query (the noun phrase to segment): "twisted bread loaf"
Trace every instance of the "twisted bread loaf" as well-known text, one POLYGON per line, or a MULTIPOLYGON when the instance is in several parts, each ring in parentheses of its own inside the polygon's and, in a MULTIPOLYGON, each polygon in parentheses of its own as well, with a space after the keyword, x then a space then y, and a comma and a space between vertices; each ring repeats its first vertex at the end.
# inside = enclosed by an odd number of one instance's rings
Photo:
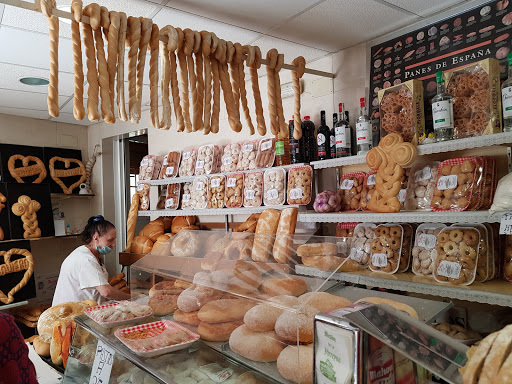
POLYGON ((278 57, 278 53, 276 49, 272 49, 267 52, 266 61, 267 59, 266 73, 267 71, 267 90, 269 106, 268 106, 270 118, 271 130, 272 134, 276 135, 279 129, 278 128, 277 102, 276 95, 276 74, 275 69, 277 62, 278 57))
POLYGON ((300 78, 303 76, 305 68, 305 61, 304 57, 300 56, 291 61, 293 65, 299 68, 296 70, 292 70, 292 78, 294 93, 294 128, 293 135, 294 139, 299 140, 302 136, 301 122, 300 111, 300 78))
POLYGON ((18 198, 18 202, 14 204, 11 209, 14 215, 21 217, 23 223, 24 233, 24 239, 35 238, 39 238, 41 235, 41 231, 38 227, 38 222, 36 213, 41 207, 40 203, 35 200, 32 200, 29 196, 23 195, 18 198))
POLYGON ((139 45, 141 37, 141 23, 139 18, 129 16, 128 22, 130 41, 130 48, 128 52, 128 83, 129 105, 129 114, 131 122, 136 122, 135 115, 136 115, 137 93, 137 54, 139 49, 139 45))
POLYGON ((123 121, 127 121, 128 119, 125 106, 125 98, 124 69, 125 49, 127 30, 127 15, 123 12, 119 13, 120 18, 120 22, 118 44, 118 55, 117 78, 117 95, 118 117, 123 121))
POLYGON ((186 56, 184 52, 185 46, 185 36, 184 32, 179 28, 175 28, 178 32, 178 39, 177 54, 180 70, 180 85, 181 95, 180 93, 181 101, 181 108, 183 113, 184 123, 183 129, 187 132, 192 132, 192 125, 190 117, 189 87, 189 76, 188 71, 187 60, 186 56))
POLYGON ((131 115, 131 121, 134 123, 138 123, 140 119, 141 115, 142 98, 143 82, 144 71, 146 59, 146 54, 149 43, 151 37, 152 29, 152 20, 145 18, 141 18, 141 38, 139 44, 138 61, 137 65, 136 80, 136 106, 133 113, 131 115))
POLYGON ((59 33, 59 24, 58 17, 52 15, 53 8, 56 8, 56 4, 55 0, 41 0, 40 5, 43 13, 47 18, 49 27, 50 49, 49 47, 50 57, 50 77, 49 81, 47 103, 50 116, 54 117, 58 117, 60 112, 58 102, 58 55, 59 33))
MULTIPOLYGON (((86 57, 87 72, 88 90, 87 108, 89 121, 96 122, 100 120, 100 116, 98 110, 98 105, 99 101, 98 96, 99 91, 98 76, 96 65, 95 51, 92 30, 90 25, 82 22, 82 32, 84 40, 84 44, 86 57)), ((87 16, 87 6, 83 12, 87 16)))
POLYGON ((219 129, 220 102, 220 77, 219 64, 214 55, 217 51, 219 40, 216 35, 212 32, 212 41, 210 59, 210 64, 212 72, 212 84, 213 100, 211 120, 210 124, 212 133, 218 133, 219 129))
POLYGON ((106 60, 103 40, 101 28, 96 30, 94 30, 94 37, 96 45, 96 52, 97 56, 99 77, 98 78, 101 100, 101 105, 102 117, 106 123, 114 123, 115 119, 110 106, 109 81, 109 77, 106 60))
POLYGON ((188 130, 187 128, 187 132, 194 131, 198 131, 200 122, 199 124, 198 118, 203 118, 200 116, 198 116, 199 110, 199 101, 197 89, 197 83, 192 54, 194 50, 195 42, 195 34, 193 30, 187 29, 183 30, 185 39, 183 49, 186 59, 188 74, 189 81, 190 91, 192 98, 192 109, 193 115, 192 124, 188 130))
POLYGON ((219 73, 220 83, 223 91, 225 103, 228 115, 229 124, 233 131, 240 132, 242 128, 240 120, 239 112, 236 108, 232 87, 230 82, 227 63, 229 58, 233 56, 234 52, 234 48, 232 44, 229 46, 230 50, 228 50, 228 43, 220 39, 215 58, 216 57, 219 62, 219 73))
POLYGON ((194 35, 195 39, 194 44, 195 69, 196 73, 197 104, 197 108, 194 108, 194 123, 195 131, 204 130, 203 112, 204 94, 205 88, 203 76, 203 65, 204 59, 203 60, 202 46, 201 35, 198 31, 194 31, 194 35))
MULTIPOLYGON (((152 28, 150 42, 150 67, 149 71, 150 87, 150 120, 153 127, 158 129, 160 128, 164 128, 164 124, 160 122, 158 107, 158 73, 159 43, 159 34, 160 30, 156 24, 152 24, 152 28)), ((168 69, 164 62, 163 57, 166 56, 165 44, 162 41, 162 80, 161 84, 162 102, 164 105, 164 99, 167 95, 167 101, 169 101, 168 93, 169 95, 168 80, 166 88, 164 85, 164 75, 168 69)), ((168 127, 164 129, 170 128, 168 127)))
POLYGON ((184 131, 185 127, 185 122, 181 106, 180 97, 180 91, 178 86, 177 67, 177 63, 175 51, 178 49, 179 42, 183 40, 183 32, 180 30, 182 29, 170 27, 168 37, 169 35, 169 39, 167 47, 169 53, 170 69, 170 80, 173 103, 174 110, 176 118, 177 127, 177 131, 180 132, 184 131))
POLYGON ((118 55, 118 51, 120 27, 120 17, 119 13, 112 11, 109 15, 109 20, 110 24, 108 32, 108 56, 107 67, 109 78, 110 109, 112 114, 112 119, 115 123, 115 112, 114 108, 115 102, 115 80, 117 69, 118 55))
POLYGON ((210 60, 209 56, 211 52, 212 37, 210 33, 206 31, 201 31, 202 49, 202 54, 204 70, 204 102, 203 125, 203 131, 205 135, 209 134, 211 130, 211 126, 210 122, 211 116, 212 87, 212 72, 210 60))
POLYGON ((257 47, 246 46, 249 52, 248 57, 249 60, 247 64, 250 68, 250 74, 253 93, 255 104, 255 109, 257 120, 257 125, 258 133, 262 136, 266 135, 266 127, 263 110, 262 103, 259 86, 258 74, 257 70, 260 68, 261 64, 262 56, 260 48, 256 46, 257 47), (254 51, 254 59, 251 52, 254 51))
POLYGON ((73 0, 71 7, 74 18, 71 22, 71 27, 73 50, 74 76, 74 84, 73 113, 75 120, 82 120, 85 116, 85 109, 83 103, 83 87, 84 79, 82 57, 81 41, 79 25, 82 14, 82 0, 73 0))

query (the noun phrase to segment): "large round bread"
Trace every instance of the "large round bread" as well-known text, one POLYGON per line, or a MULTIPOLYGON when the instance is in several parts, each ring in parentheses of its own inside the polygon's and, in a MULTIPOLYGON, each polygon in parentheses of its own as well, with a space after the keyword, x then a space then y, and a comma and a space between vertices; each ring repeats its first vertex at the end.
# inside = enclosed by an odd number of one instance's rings
POLYGON ((214 324, 201 321, 198 327, 197 332, 203 340, 215 342, 225 342, 229 340, 231 335, 233 331, 243 324, 239 319, 238 321, 227 322, 223 323, 216 323, 214 324))
POLYGON ((264 280, 259 289, 264 293, 273 296, 282 295, 299 296, 306 292, 307 288, 307 284, 303 279, 299 278, 286 277, 284 278, 269 278, 264 280))
POLYGON ((154 315, 160 316, 164 316, 172 313, 178 308, 177 303, 178 298, 178 294, 173 295, 163 294, 155 294, 149 299, 148 304, 152 309, 154 315))
POLYGON ((173 219, 171 227, 171 232, 175 234, 179 232, 183 227, 193 226, 196 222, 196 217, 194 216, 178 216, 173 219))
POLYGON ((365 302, 375 304, 387 304, 399 310, 408 314, 412 317, 416 319, 418 319, 418 315, 416 311, 411 307, 408 305, 392 300, 383 298, 373 297, 368 297, 357 300, 356 303, 363 302, 365 302))
POLYGON ((257 304, 253 301, 242 299, 219 299, 221 300, 212 301, 206 304, 199 310, 198 317, 202 322, 215 323, 222 323, 242 320, 247 311, 254 307, 257 304))
POLYGON ((315 307, 321 312, 327 313, 335 310, 341 308, 345 307, 353 303, 347 299, 329 293, 323 292, 308 292, 299 297, 302 304, 315 307))
POLYGON ((201 307, 211 301, 220 299, 221 293, 215 290, 206 288, 202 290, 191 287, 184 291, 178 296, 177 303, 179 309, 185 312, 192 312, 199 311, 201 307))
POLYGON ((267 303, 260 304, 248 310, 244 317, 244 322, 249 329, 256 332, 273 331, 277 320, 287 308, 292 308, 300 305, 299 299, 293 296, 275 296, 267 303))
POLYGON ((275 332, 252 332, 247 326, 243 325, 234 330, 229 339, 230 349, 248 359, 259 362, 272 362, 276 361, 279 355, 285 347, 285 345, 277 339, 275 332))
POLYGON ((171 241, 168 241, 172 238, 173 234, 171 233, 165 233, 157 238, 157 239, 154 243, 151 253, 154 255, 170 255, 171 249, 171 241))
POLYGON ((171 251, 173 256, 184 257, 192 257, 196 256, 196 252, 200 249, 200 241, 199 237, 196 233, 188 231, 182 231, 175 236, 172 242, 171 247, 171 251))
POLYGON ((199 318, 198 317, 198 311, 192 312, 185 312, 179 309, 177 309, 173 314, 173 319, 174 321, 194 326, 198 326, 200 322, 199 318))
POLYGON ((43 341, 38 335, 33 341, 33 345, 34 349, 38 355, 45 357, 50 357, 50 343, 48 342, 43 341))
POLYGON ((175 281, 162 281, 160 282, 155 284, 149 291, 149 296, 151 297, 156 294, 161 294, 178 295, 184 290, 175 286, 175 281))
POLYGON ((149 238, 153 243, 157 241, 158 237, 164 234, 164 230, 165 230, 163 221, 157 219, 157 220, 152 221, 145 226, 139 233, 139 236, 145 236, 149 238))
POLYGON ((314 334, 314 317, 320 311, 314 307, 307 306, 301 308, 298 310, 286 310, 277 320, 275 326, 275 331, 280 340, 282 340, 288 343, 312 343, 314 334), (299 340, 297 340, 297 335, 298 333, 299 340))
POLYGON ((305 345, 295 346, 291 345, 287 347, 282 351, 277 360, 277 369, 283 377, 295 383, 306 384, 313 384, 313 367, 314 363, 313 348, 313 344, 309 345, 305 345))
POLYGON ((151 251, 152 247, 153 247, 153 243, 149 237, 143 236, 138 236, 133 239, 131 247, 131 250, 133 253, 146 254, 151 251))

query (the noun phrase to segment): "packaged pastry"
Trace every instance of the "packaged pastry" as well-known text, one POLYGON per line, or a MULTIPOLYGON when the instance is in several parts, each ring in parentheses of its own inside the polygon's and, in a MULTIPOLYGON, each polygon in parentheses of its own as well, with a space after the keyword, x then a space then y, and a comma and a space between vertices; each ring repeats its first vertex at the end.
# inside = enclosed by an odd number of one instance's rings
POLYGON ((137 193, 139 196, 140 202, 139 206, 139 210, 149 210, 150 204, 149 200, 150 184, 146 183, 138 183, 137 186, 137 193))
POLYGON ((414 232, 412 225, 407 223, 399 223, 402 227, 403 231, 403 238, 401 250, 400 257, 398 272, 406 272, 409 268, 411 260, 411 256, 413 240, 414 232))
POLYGON ((286 170, 283 168, 272 168, 274 169, 269 169, 264 172, 264 188, 263 195, 264 205, 269 206, 284 205, 286 198, 286 170))
POLYGON ((233 172, 237 170, 238 162, 240 157, 241 147, 239 143, 234 143, 232 144, 228 144, 224 146, 222 155, 221 160, 221 172, 233 172))
POLYGON ((352 238, 354 233, 354 231, 358 223, 344 222, 340 223, 338 223, 336 227, 336 237, 352 238))
POLYGON ((181 156, 181 151, 172 151, 166 156, 164 156, 162 165, 159 177, 161 179, 172 177, 176 177, 178 173, 181 156))
POLYGON ((437 238, 437 246, 436 244, 437 255, 434 266, 433 274, 436 281, 441 282, 448 282, 457 285, 469 285, 474 281, 476 272, 480 239, 480 234, 475 228, 462 226, 457 228, 448 227, 442 229, 437 238))
POLYGON ((370 248, 370 255, 369 268, 375 272, 382 272, 390 274, 394 274, 398 270, 399 266, 404 231, 401 225, 397 224, 380 224, 375 230, 375 237, 371 243, 370 248))
POLYGON ((254 169, 258 168, 256 164, 256 159, 258 151, 258 147, 259 141, 254 139, 253 141, 249 141, 242 144, 239 156, 237 167, 237 171, 245 171, 254 169))
POLYGON ((425 223, 419 225, 416 231, 415 242, 412 251, 412 272, 417 275, 430 276, 433 274, 434 263, 437 256, 437 252, 436 248, 437 242, 437 237, 441 231, 446 225, 438 223, 425 223))
POLYGON ((275 138, 269 138, 260 140, 258 148, 258 152, 256 158, 256 168, 263 168, 272 167, 275 157, 275 138))
POLYGON ((208 178, 205 176, 198 176, 194 178, 191 188, 191 202, 190 204, 192 209, 203 209, 207 207, 208 191, 208 178))
POLYGON ((431 202, 436 184, 437 172, 440 162, 435 161, 432 162, 414 165, 411 169, 409 180, 406 192, 406 197, 404 207, 407 210, 416 210, 431 211, 431 202))
POLYGON ((183 183, 183 191, 181 195, 181 209, 191 209, 192 207, 191 194, 192 186, 192 182, 187 182, 183 183))
POLYGON ((361 265, 362 268, 367 268, 370 260, 371 252, 371 242, 376 238, 375 229, 378 227, 372 223, 359 223, 354 229, 353 236, 351 244, 351 248, 349 257, 361 265))
POLYGON ((506 235, 505 238, 504 256, 503 263, 503 267, 504 277, 507 281, 512 282, 512 235, 506 235))
POLYGON ((293 167, 289 170, 288 177, 287 200, 288 204, 293 205, 306 205, 310 203, 312 191, 312 169, 308 164, 303 166, 297 166, 293 167))
POLYGON ((225 204, 225 187, 226 179, 224 175, 218 175, 209 177, 208 196, 208 205, 207 203, 208 208, 223 208, 225 204))
POLYGON ((431 206, 434 211, 462 211, 468 208, 471 200, 475 178, 478 166, 478 162, 472 157, 463 157, 443 161, 439 166, 436 181, 436 186, 434 189, 434 194, 431 202, 431 206))
POLYGON ((389 133, 398 133, 406 142, 411 142, 416 144, 425 137, 425 124, 422 80, 409 80, 401 84, 383 89, 378 92, 379 109, 381 117, 380 119, 381 137, 389 133))
POLYGON ((496 264, 496 258, 499 254, 499 250, 497 255, 495 249, 495 236, 494 231, 492 227, 489 223, 484 223, 487 230, 488 238, 487 236, 488 252, 488 263, 489 271, 488 275, 487 280, 491 280, 497 277, 496 264))
POLYGON ((454 224, 449 228, 459 228, 470 227, 476 229, 479 233, 478 257, 475 274, 474 282, 483 282, 487 280, 490 275, 489 266, 490 266, 490 262, 488 253, 489 249, 488 242, 488 232, 486 227, 482 224, 468 224, 460 225, 454 224))
POLYGON ((490 274, 489 280, 499 277, 501 268, 500 267, 500 247, 499 224, 497 223, 484 223, 487 229, 489 236, 488 238, 489 242, 489 253, 491 256, 490 274))
POLYGON ((225 199, 225 204, 227 208, 241 208, 243 201, 243 189, 244 173, 231 173, 226 176, 225 199))
POLYGON ((411 170, 410 166, 409 168, 404 168, 404 171, 401 178, 400 177, 401 187, 397 197, 401 205, 401 210, 404 210, 404 206, 406 198, 406 193, 408 186, 411 170))
POLYGON ((454 113, 454 137, 458 139, 502 132, 501 123, 501 117, 502 111, 500 93, 500 72, 498 59, 493 58, 489 58, 484 60, 461 67, 454 70, 444 72, 444 78, 447 92, 454 97, 453 111, 454 113))
POLYGON ((492 157, 483 157, 484 163, 484 170, 481 207, 478 209, 489 209, 492 204, 496 188, 495 186, 497 177, 496 174, 496 160, 492 157))
POLYGON ((165 203, 167 199, 167 186, 162 186, 158 188, 161 188, 159 192, 159 199, 157 204, 156 209, 159 210, 165 209, 165 203))
POLYGON ((139 169, 139 176, 138 180, 142 181, 147 180, 157 179, 159 171, 163 161, 163 157, 159 156, 151 155, 145 155, 141 161, 139 169), (154 178, 155 170, 158 168, 157 172, 154 178))
POLYGON ((365 176, 365 172, 355 172, 343 175, 340 181, 339 193, 341 197, 341 211, 355 211, 359 210, 360 206, 361 194, 363 187, 364 180, 365 176))
POLYGON ((155 156, 155 160, 152 177, 152 180, 155 180, 159 178, 160 171, 162 167, 165 156, 159 155, 157 156, 155 156))
POLYGON ((360 208, 365 211, 369 211, 368 204, 370 201, 373 193, 375 189, 376 179, 377 170, 370 170, 365 176, 363 184, 363 188, 361 193, 360 208))
POLYGON ((482 206, 483 198, 484 170, 485 162, 483 157, 477 156, 470 157, 474 160, 476 165, 474 177, 473 189, 469 205, 467 210, 478 210, 482 206))
POLYGON ((262 202, 263 186, 263 172, 259 171, 251 172, 245 174, 244 185, 244 192, 243 203, 244 207, 254 207, 261 206, 262 202))
POLYGON ((181 157, 181 163, 179 169, 179 176, 182 177, 189 176, 193 176, 195 171, 195 167, 197 158, 197 148, 191 148, 182 152, 181 157))
POLYGON ((165 204, 165 209, 174 210, 178 209, 180 198, 180 190, 181 188, 179 184, 169 184, 167 187, 167 194, 165 204))
POLYGON ((221 156, 219 147, 215 145, 209 144, 211 145, 204 145, 199 148, 197 152, 197 159, 195 165, 195 175, 207 175, 219 172, 220 156, 221 156))

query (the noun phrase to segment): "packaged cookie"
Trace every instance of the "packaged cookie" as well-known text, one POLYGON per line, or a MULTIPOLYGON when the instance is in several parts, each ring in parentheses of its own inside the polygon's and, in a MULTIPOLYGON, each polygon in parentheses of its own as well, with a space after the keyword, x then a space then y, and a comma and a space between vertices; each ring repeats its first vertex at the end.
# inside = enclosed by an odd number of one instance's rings
POLYGON ((404 171, 401 178, 400 177, 401 187, 397 197, 401 205, 401 210, 405 209, 406 192, 408 187, 409 179, 411 171, 411 168, 404 168, 404 171))
POLYGON ((336 227, 336 237, 352 238, 354 234, 354 231, 358 223, 344 222, 340 223, 338 223, 336 227))
POLYGON ((249 141, 242 144, 237 165, 237 171, 243 171, 252 170, 258 168, 256 164, 256 159, 258 151, 258 147, 259 141, 254 139, 253 141, 249 141))
POLYGON ((208 189, 208 202, 207 204, 208 208, 223 208, 225 204, 225 189, 226 179, 224 175, 217 175, 215 176, 211 176, 208 181, 209 182, 208 189))
POLYGON ((500 243, 499 228, 500 224, 496 223, 485 223, 489 236, 489 244, 490 254, 492 254, 491 261, 492 265, 490 267, 491 275, 489 280, 500 277, 501 268, 500 251, 500 243))
POLYGON ((192 209, 203 209, 207 207, 208 191, 208 178, 205 176, 198 176, 194 178, 191 189, 191 200, 190 204, 192 209))
POLYGON ((286 170, 283 168, 273 168, 265 171, 264 174, 264 188, 263 195, 264 205, 269 206, 273 206, 284 205, 286 198, 286 170))
POLYGON ((467 209, 471 201, 475 179, 478 167, 478 162, 472 157, 463 157, 443 161, 439 166, 437 174, 436 183, 431 203, 431 208, 435 211, 462 211, 467 209))
POLYGON ((145 155, 141 161, 139 169, 139 181, 158 179, 160 169, 162 165, 163 161, 163 156, 149 155, 145 155))
POLYGON ((159 193, 159 199, 156 208, 157 210, 161 210, 165 209, 165 203, 167 199, 167 186, 162 186, 161 185, 159 193))
POLYGON ((475 161, 476 165, 474 177, 473 189, 469 205, 466 210, 478 210, 481 208, 483 201, 484 174, 485 163, 484 158, 479 156, 472 156, 471 158, 475 161))
POLYGON ((290 169, 288 175, 287 202, 291 205, 305 205, 310 204, 312 192, 312 169, 308 164, 303 166, 295 166, 290 169))
POLYGON ((482 191, 481 205, 479 209, 489 209, 492 204, 495 192, 496 178, 497 180, 496 171, 496 160, 492 157, 483 157, 484 163, 484 171, 482 191))
POLYGON ((181 188, 179 184, 169 184, 167 187, 167 194, 165 204, 165 209, 171 210, 175 210, 178 208, 180 200, 180 190, 181 188))
POLYGON ((489 272, 487 280, 491 280, 497 277, 496 264, 496 257, 498 256, 495 251, 495 236, 494 231, 492 227, 489 223, 484 223, 487 230, 488 238, 487 236, 488 250, 488 258, 489 272))
POLYGON ((183 184, 183 190, 181 196, 181 209, 192 209, 191 193, 192 189, 192 182, 186 182, 184 183, 183 184))
POLYGON ((512 235, 506 235, 505 238, 504 256, 503 263, 503 267, 504 277, 507 281, 512 282, 512 235))
POLYGON ((244 185, 244 192, 243 203, 244 207, 254 207, 261 206, 262 202, 263 188, 263 172, 259 171, 251 172, 245 174, 244 185))
POLYGON ((176 177, 178 173, 181 156, 181 151, 171 151, 168 155, 164 156, 162 165, 159 177, 161 179, 173 177, 176 177))
POLYGON ((448 227, 442 229, 437 238, 437 246, 436 244, 437 256, 434 265, 433 275, 436 281, 441 282, 448 282, 457 285, 470 285, 475 279, 480 239, 479 231, 474 228, 461 226, 457 228, 448 227))
POLYGON ((355 172, 343 175, 340 181, 339 193, 341 197, 341 211, 355 211, 359 210, 360 206, 361 195, 365 176, 365 172, 355 172))
POLYGON ((415 275, 431 276, 433 273, 433 269, 437 253, 436 247, 437 243, 437 237, 441 231, 446 225, 438 223, 425 223, 418 226, 412 251, 412 270, 415 275))
POLYGON ((215 145, 209 144, 211 145, 204 145, 199 148, 197 152, 197 159, 195 165, 195 175, 207 175, 219 172, 220 156, 221 156, 219 147, 215 145))
POLYGON ((258 152, 256 158, 256 168, 265 168, 272 167, 275 157, 275 138, 264 139, 260 140, 258 148, 258 152))
POLYGON ((501 117, 502 111, 501 107, 500 92, 500 75, 499 62, 494 58, 490 58, 461 67, 454 70, 444 72, 444 77, 447 92, 454 97, 453 111, 454 113, 454 137, 457 139, 477 136, 501 132, 501 117))
POLYGON ((359 223, 354 229, 351 245, 351 248, 349 257, 361 265, 362 268, 367 268, 370 260, 371 254, 371 242, 376 238, 375 229, 378 227, 372 223, 359 223))
POLYGON ((369 268, 375 272, 382 272, 390 274, 396 273, 399 267, 403 237, 404 232, 402 226, 398 224, 380 224, 375 230, 375 237, 371 243, 370 248, 370 257, 369 268))
POLYGON ((403 238, 401 250, 400 257, 398 272, 406 272, 409 268, 411 260, 411 256, 413 240, 414 232, 412 225, 407 223, 400 223, 403 229, 403 238))
POLYGON ((238 162, 240 157, 241 147, 239 143, 235 143, 231 144, 228 144, 224 146, 222 155, 221 160, 221 165, 220 172, 233 172, 237 170, 238 162))
POLYGON ((370 170, 365 176, 363 184, 363 188, 361 193, 360 208, 365 211, 369 211, 368 204, 372 197, 373 193, 375 189, 376 179, 377 170, 370 170))
POLYGON ((181 163, 179 169, 179 177, 193 176, 195 171, 195 167, 197 156, 197 148, 191 148, 182 152, 181 159, 181 163))
POLYGON ((480 237, 478 248, 478 258, 476 267, 475 278, 474 282, 484 282, 489 278, 490 274, 490 265, 489 250, 488 233, 487 228, 482 224, 466 224, 462 225, 454 224, 449 227, 452 228, 459 228, 468 227, 475 228, 479 233, 480 237))
POLYGON ((404 205, 406 210, 416 210, 431 211, 431 202, 435 187, 436 184, 437 172, 440 162, 435 161, 433 162, 418 164, 411 168, 409 180, 406 192, 406 197, 404 205))
POLYGON ((150 184, 146 183, 138 183, 137 186, 137 192, 136 192, 139 196, 140 202, 139 206, 139 210, 149 210, 150 204, 149 194, 150 190, 150 184))
POLYGON ((423 90, 422 81, 416 80, 410 80, 400 84, 378 91, 379 111, 381 116, 380 121, 380 134, 382 138, 389 133, 397 133, 406 141, 418 144, 425 136, 425 124, 424 113, 423 90))
POLYGON ((225 199, 225 204, 227 208, 241 208, 243 201, 243 189, 244 173, 231 173, 226 176, 225 199))
POLYGON ((161 168, 162 168, 163 163, 165 156, 159 155, 157 156, 155 156, 155 160, 152 177, 152 180, 157 180, 159 177, 161 168))

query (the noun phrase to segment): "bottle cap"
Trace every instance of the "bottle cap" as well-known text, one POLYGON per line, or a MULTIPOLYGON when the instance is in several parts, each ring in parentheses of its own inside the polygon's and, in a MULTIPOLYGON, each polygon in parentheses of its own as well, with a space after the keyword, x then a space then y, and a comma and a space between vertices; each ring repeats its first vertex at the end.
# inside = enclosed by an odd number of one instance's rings
POLYGON ((365 107, 365 98, 363 97, 364 98, 360 98, 360 107, 365 107))
POLYGON ((289 124, 291 124, 293 121, 294 120, 289 120, 289 124))
POLYGON ((512 52, 509 52, 507 56, 508 64, 510 67, 512 64, 512 52))
POLYGON ((304 120, 310 120, 310 116, 306 116, 305 115, 304 120))
POLYGON ((343 110, 343 103, 339 103, 339 112, 342 112, 343 110))
POLYGON ((443 81, 443 73, 442 71, 438 71, 437 73, 436 71, 436 82, 438 83, 442 83, 443 81))

